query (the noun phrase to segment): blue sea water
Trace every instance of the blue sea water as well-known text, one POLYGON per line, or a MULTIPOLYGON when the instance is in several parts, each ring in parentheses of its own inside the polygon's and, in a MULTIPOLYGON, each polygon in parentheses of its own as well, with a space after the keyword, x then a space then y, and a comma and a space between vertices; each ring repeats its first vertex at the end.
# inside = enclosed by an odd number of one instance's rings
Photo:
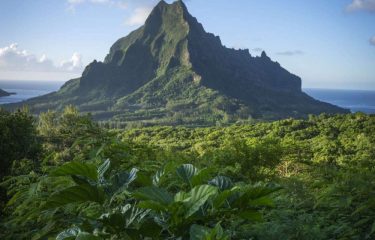
POLYGON ((352 90, 318 89, 304 89, 305 92, 316 99, 336 105, 344 108, 349 109, 353 112, 362 112, 370 114, 375 114, 375 91, 365 90, 352 90))
POLYGON ((0 104, 13 103, 17 102, 21 102, 28 99, 46 94, 57 90, 65 83, 62 81, 32 81, 30 80, 26 81, 4 80, 0 80, 0 88, 8 92, 15 93, 17 94, 5 97, 0 97, 0 104))
MULTIPOLYGON (((375 91, 355 90, 346 90, 324 89, 304 89, 305 92, 316 99, 349 109, 353 112, 362 112, 375 114, 375 91)), ((22 81, 0 80, 0 89, 3 89, 9 92, 14 92, 17 94, 6 97, 0 97, 0 104, 19 102, 23 101, 27 99, 46 94, 57 90, 65 83, 61 81, 22 81)))

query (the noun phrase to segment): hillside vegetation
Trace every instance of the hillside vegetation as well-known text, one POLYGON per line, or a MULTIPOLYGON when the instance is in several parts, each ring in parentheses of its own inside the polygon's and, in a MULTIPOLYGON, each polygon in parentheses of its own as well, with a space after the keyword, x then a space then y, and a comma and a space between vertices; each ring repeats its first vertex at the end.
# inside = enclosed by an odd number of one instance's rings
POLYGON ((310 116, 307 120, 285 120, 268 123, 233 125, 226 127, 195 128, 177 127, 155 127, 123 130, 102 128, 87 115, 80 115, 74 107, 67 107, 62 114, 50 111, 35 119, 25 110, 12 113, 0 110, 1 168, 1 196, 0 239, 315 239, 374 239, 375 231, 375 116, 360 114, 310 116))

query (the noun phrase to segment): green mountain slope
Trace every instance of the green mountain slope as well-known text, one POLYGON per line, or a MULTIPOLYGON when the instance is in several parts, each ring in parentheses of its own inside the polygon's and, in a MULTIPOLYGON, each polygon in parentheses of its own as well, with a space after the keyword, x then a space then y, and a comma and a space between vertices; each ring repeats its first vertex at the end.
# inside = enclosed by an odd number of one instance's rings
MULTIPOLYGON (((26 102, 35 113, 49 109, 61 109, 68 104, 73 104, 79 107, 80 111, 92 112, 94 117, 99 120, 112 119, 127 122, 144 122, 156 124, 211 124, 221 121, 227 122, 250 118, 265 119, 276 119, 288 117, 304 117, 309 114, 328 113, 343 113, 348 111, 338 107, 315 100, 301 91, 301 79, 281 67, 279 63, 273 61, 263 52, 260 57, 252 57, 247 50, 237 50, 224 47, 218 37, 205 31, 202 25, 190 14, 181 0, 169 5, 162 0, 153 10, 143 26, 117 41, 111 48, 103 63, 95 61, 88 65, 80 78, 69 81, 57 92, 33 99, 26 102)), ((20 104, 9 106, 14 108, 20 104)))

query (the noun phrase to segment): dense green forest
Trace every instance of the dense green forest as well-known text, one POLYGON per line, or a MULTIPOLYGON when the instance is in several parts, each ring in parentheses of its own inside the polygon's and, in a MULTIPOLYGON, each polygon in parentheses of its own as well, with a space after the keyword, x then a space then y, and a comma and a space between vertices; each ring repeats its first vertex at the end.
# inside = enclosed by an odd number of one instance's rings
POLYGON ((251 123, 203 128, 173 127, 159 127, 110 129, 110 124, 99 124, 91 120, 91 115, 81 115, 74 107, 68 107, 61 113, 50 111, 35 118, 25 109, 11 113, 0 109, 0 176, 2 180, 0 196, 0 239, 228 239, 375 239, 375 116, 362 114, 328 115, 312 116, 304 120, 287 119, 273 122, 251 123))

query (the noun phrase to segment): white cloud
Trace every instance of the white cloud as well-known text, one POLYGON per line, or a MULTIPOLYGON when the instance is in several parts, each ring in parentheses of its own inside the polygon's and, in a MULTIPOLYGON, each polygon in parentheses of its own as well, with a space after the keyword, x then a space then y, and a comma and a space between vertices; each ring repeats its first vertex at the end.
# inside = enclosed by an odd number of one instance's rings
POLYGON ((128 7, 128 3, 121 1, 119 2, 117 2, 116 5, 118 8, 124 9, 128 9, 129 5, 128 7))
POLYGON ((100 4, 109 3, 113 2, 110 0, 67 0, 68 2, 68 4, 75 5, 86 3, 92 3, 96 4, 96 3, 100 4))
POLYGON ((38 57, 34 54, 32 54, 25 50, 19 48, 18 44, 14 43, 0 49, 0 71, 15 72, 74 72, 78 73, 82 71, 82 67, 83 67, 81 55, 77 53, 74 53, 71 59, 67 61, 63 61, 60 65, 55 65, 53 61, 44 54, 40 57, 38 57))
POLYGON ((140 8, 136 8, 132 14, 125 22, 126 25, 130 26, 134 26, 143 24, 149 15, 152 10, 152 8, 148 7, 138 7, 140 8))
POLYGON ((71 10, 75 10, 75 7, 79 5, 86 4, 99 4, 111 6, 114 6, 125 9, 127 8, 127 2, 124 0, 67 0, 68 5, 69 5, 68 9, 71 10))
POLYGON ((91 0, 92 3, 97 3, 102 4, 106 3, 110 3, 113 1, 107 0, 91 0))
POLYGON ((261 48, 257 47, 258 48, 253 48, 252 51, 256 52, 260 52, 265 51, 261 48))
POLYGON ((278 52, 275 54, 279 55, 288 56, 303 55, 304 53, 303 51, 299 50, 287 50, 289 51, 278 52))
POLYGON ((87 4, 85 3, 92 4, 97 4, 111 6, 116 6, 120 8, 125 8, 126 6, 123 1, 124 0, 67 0, 68 6, 68 8, 67 9, 72 12, 75 12, 78 5, 87 4))
POLYGON ((38 71, 43 71, 54 70, 54 66, 51 60, 50 60, 44 55, 40 58, 38 58, 34 55, 29 53, 25 50, 20 50, 17 45, 18 44, 14 43, 10 45, 0 49, 0 70, 17 71, 29 71, 33 70, 38 71))
POLYGON ((71 58, 70 60, 64 61, 62 62, 60 66, 61 68, 62 69, 66 71, 76 72, 82 70, 83 65, 82 60, 82 58, 80 54, 76 52, 75 52, 71 58))
POLYGON ((375 36, 373 36, 370 40, 370 44, 374 46, 375 46, 375 36))
POLYGON ((160 0, 66 0, 68 5, 68 11, 76 12, 77 7, 81 5, 95 4, 97 5, 101 4, 102 6, 113 7, 123 9, 128 11, 128 15, 125 20, 125 25, 130 26, 135 26, 142 25, 145 21, 153 8, 160 0))
POLYGON ((68 0, 68 3, 71 4, 79 4, 85 2, 85 0, 68 0))
POLYGON ((352 2, 348 5, 346 9, 350 12, 357 11, 366 11, 375 12, 375 0, 352 0, 352 2))

